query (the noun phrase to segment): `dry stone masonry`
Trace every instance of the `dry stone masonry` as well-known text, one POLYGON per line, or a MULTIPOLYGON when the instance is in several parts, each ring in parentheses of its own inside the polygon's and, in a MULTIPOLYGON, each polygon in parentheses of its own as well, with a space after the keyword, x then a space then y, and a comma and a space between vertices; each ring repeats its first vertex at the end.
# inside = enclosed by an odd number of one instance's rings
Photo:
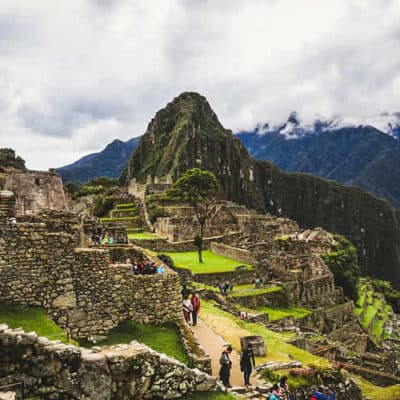
MULTIPOLYGON (((68 328, 73 338, 79 338, 104 334, 124 320, 128 319, 148 323, 160 323, 181 318, 180 307, 180 287, 178 274, 168 269, 164 274, 133 276, 130 264, 111 264, 110 253, 107 249, 91 249, 78 247, 81 241, 78 228, 75 224, 70 225, 67 221, 75 221, 73 217, 53 220, 50 214, 42 214, 40 223, 37 215, 34 222, 0 223, 0 297, 3 303, 9 303, 44 307, 52 319, 62 327, 68 328), (64 221, 64 225, 59 225, 59 221, 64 221)), ((114 254, 119 254, 117 248, 113 248, 114 254)), ((138 254, 136 249, 131 255, 138 254)))
POLYGON ((222 389, 215 379, 196 369, 191 369, 174 359, 155 352, 145 345, 133 341, 128 345, 119 345, 106 348, 84 349, 39 337, 34 333, 8 329, 7 325, 0 325, 0 386, 16 383, 21 383, 17 390, 18 398, 28 398, 34 395, 41 399, 64 400, 112 400, 139 399, 177 399, 189 392, 213 391, 222 389))

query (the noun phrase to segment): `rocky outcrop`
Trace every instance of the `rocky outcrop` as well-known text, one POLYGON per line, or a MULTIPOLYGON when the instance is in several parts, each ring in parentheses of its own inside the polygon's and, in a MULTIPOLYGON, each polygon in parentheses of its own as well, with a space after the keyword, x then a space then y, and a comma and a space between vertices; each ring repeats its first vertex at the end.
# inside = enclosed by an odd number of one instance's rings
POLYGON ((190 392, 197 391, 209 391, 222 390, 214 378, 196 369, 190 369, 183 364, 163 354, 157 353, 146 346, 135 342, 129 344, 89 350, 38 337, 33 333, 26 333, 21 330, 11 330, 5 325, 0 325, 0 386, 18 382, 22 385, 16 389, 19 399, 23 388, 24 398, 34 397, 57 400, 121 400, 129 398, 134 399, 177 399, 190 392))
POLYGON ((188 168, 197 167, 215 172, 220 184, 222 197, 261 211, 268 211, 276 215, 288 217, 297 221, 302 228, 311 228, 320 226, 327 230, 345 235, 357 246, 364 273, 390 280, 396 287, 400 287, 400 232, 399 213, 387 202, 376 198, 358 189, 344 186, 309 175, 284 173, 269 162, 253 160, 240 141, 221 125, 205 98, 196 93, 183 93, 157 113, 149 125, 136 151, 128 163, 120 180, 126 184, 133 178, 144 183, 148 175, 162 177, 169 176, 175 179, 188 168))

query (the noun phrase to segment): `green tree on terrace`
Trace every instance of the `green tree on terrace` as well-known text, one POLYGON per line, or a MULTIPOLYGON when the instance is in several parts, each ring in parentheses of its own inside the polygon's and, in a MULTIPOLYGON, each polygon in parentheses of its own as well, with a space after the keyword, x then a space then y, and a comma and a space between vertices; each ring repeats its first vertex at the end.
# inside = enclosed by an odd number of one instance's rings
POLYGON ((202 170, 198 168, 194 168, 188 170, 177 180, 169 191, 170 195, 188 203, 193 207, 196 218, 199 225, 199 232, 195 239, 195 243, 198 249, 199 258, 199 262, 202 263, 202 246, 204 229, 207 219, 209 211, 215 202, 218 190, 218 184, 214 174, 210 171, 202 170))

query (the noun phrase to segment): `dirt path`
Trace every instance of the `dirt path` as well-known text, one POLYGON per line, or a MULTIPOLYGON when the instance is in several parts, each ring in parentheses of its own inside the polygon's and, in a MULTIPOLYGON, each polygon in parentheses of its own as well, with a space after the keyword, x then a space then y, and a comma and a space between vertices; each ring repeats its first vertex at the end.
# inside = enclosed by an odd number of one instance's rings
MULTIPOLYGON (((214 332, 214 330, 199 318, 197 325, 192 328, 206 352, 211 356, 212 366, 212 375, 217 377, 220 369, 219 361, 221 354, 225 347, 224 347, 227 343, 224 338, 214 332)), ((232 363, 230 382, 232 386, 243 386, 244 384, 243 374, 240 370, 240 355, 234 350, 230 356, 232 363)), ((251 377, 251 383, 254 384, 258 383, 255 377, 251 377)))

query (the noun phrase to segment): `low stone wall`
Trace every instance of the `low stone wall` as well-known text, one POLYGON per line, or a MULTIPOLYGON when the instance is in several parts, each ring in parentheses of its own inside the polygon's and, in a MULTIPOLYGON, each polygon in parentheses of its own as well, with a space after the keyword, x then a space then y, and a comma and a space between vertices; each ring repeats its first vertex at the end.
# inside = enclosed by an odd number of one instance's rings
POLYGON ((212 242, 210 246, 213 253, 230 258, 237 260, 243 263, 249 264, 253 264, 257 261, 252 254, 248 250, 237 248, 221 243, 212 242))
POLYGON ((184 349, 189 359, 189 366, 192 368, 197 368, 202 371, 211 375, 212 371, 211 366, 211 357, 206 353, 204 349, 199 342, 197 338, 192 330, 183 320, 178 320, 178 327, 180 331, 181 342, 184 349))
POLYGON ((289 306, 288 300, 286 292, 283 289, 282 291, 278 291, 260 294, 256 294, 247 296, 234 297, 235 302, 245 307, 251 308, 255 308, 260 306, 283 307, 289 306))
MULTIPOLYGON (((104 334, 124 320, 129 319, 145 323, 159 323, 182 319, 179 275, 167 268, 165 274, 144 275, 134 276, 130 266, 126 264, 110 264, 110 254, 108 249, 75 249, 76 239, 72 234, 56 232, 49 233, 45 223, 18 223, 16 224, 0 224, 0 296, 2 303, 8 303, 44 307, 51 318, 62 327, 68 329, 73 338, 84 338, 88 336, 104 334)), ((137 252, 133 249, 114 247, 114 257, 126 259, 126 252, 137 252)))
POLYGON ((257 276, 257 271, 253 270, 243 270, 239 269, 235 271, 223 272, 219 273, 199 274, 193 274, 193 280, 204 284, 212 286, 217 283, 228 282, 232 284, 242 284, 246 283, 253 282, 257 276))
POLYGON ((187 393, 195 391, 220 391, 221 388, 214 378, 200 371, 190 369, 174 359, 155 352, 146 346, 135 342, 129 344, 89 350, 38 337, 33 333, 25 333, 21 330, 11 330, 5 325, 0 325, 0 386, 21 382, 21 386, 17 391, 17 398, 37 397, 42 399, 63 400, 124 400, 128 398, 137 399, 173 399, 180 398, 187 393))

